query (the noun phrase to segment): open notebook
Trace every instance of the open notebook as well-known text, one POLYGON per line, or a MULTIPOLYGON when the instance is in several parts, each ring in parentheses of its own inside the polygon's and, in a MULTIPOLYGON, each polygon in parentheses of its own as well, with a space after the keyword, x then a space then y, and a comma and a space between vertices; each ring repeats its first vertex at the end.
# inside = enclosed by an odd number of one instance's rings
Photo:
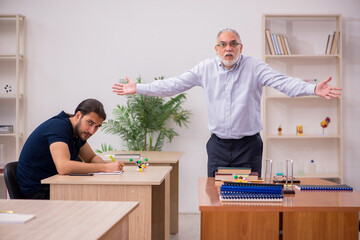
POLYGON ((27 214, 9 213, 0 213, 0 223, 25 223, 30 220, 36 217, 32 214, 27 214))
POLYGON ((114 172, 98 172, 92 173, 95 175, 118 175, 122 174, 122 171, 116 171, 114 172))

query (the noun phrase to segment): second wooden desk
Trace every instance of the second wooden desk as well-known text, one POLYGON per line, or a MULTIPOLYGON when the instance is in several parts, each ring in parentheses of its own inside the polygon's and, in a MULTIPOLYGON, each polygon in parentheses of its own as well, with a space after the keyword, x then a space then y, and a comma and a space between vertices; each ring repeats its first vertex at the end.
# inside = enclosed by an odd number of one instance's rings
POLYGON ((42 184, 50 184, 50 200, 85 200, 108 201, 139 201, 139 206, 130 215, 129 223, 130 227, 129 234, 129 239, 133 240, 144 239, 170 239, 169 212, 169 188, 171 167, 150 166, 146 172, 139 172, 135 171, 136 167, 130 167, 126 166, 122 175, 105 175, 83 176, 56 175, 46 179, 42 180, 42 184))
MULTIPOLYGON (((171 166, 172 168, 170 175, 170 233, 174 234, 178 233, 179 224, 178 220, 179 206, 179 161, 182 156, 185 152, 177 151, 108 151, 98 156, 102 157, 106 161, 111 161, 108 155, 115 154, 140 154, 143 159, 148 158, 150 166, 171 166)), ((127 159, 123 162, 128 166, 133 166, 135 163, 130 163, 127 159)))

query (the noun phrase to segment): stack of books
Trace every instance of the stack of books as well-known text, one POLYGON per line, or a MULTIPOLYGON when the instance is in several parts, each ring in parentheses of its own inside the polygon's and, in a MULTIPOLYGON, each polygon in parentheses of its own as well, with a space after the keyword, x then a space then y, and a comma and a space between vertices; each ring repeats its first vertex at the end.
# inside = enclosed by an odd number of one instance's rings
POLYGON ((267 184, 245 183, 234 183, 224 182, 220 189, 220 194, 219 196, 221 201, 229 201, 252 202, 283 202, 283 197, 282 186, 277 185, 273 184, 267 184))
POLYGON ((339 43, 340 33, 339 31, 335 31, 333 34, 329 34, 328 37, 325 52, 326 55, 335 55, 337 52, 338 47, 339 43))
POLYGON ((271 55, 291 55, 291 52, 287 37, 283 35, 270 33, 270 29, 266 29, 265 32, 268 45, 269 49, 271 55))
POLYGON ((215 175, 215 181, 233 182, 237 179, 243 179, 244 181, 257 182, 263 182, 260 178, 259 180, 258 173, 256 172, 251 172, 251 168, 230 167, 219 167, 217 172, 216 170, 215 175))

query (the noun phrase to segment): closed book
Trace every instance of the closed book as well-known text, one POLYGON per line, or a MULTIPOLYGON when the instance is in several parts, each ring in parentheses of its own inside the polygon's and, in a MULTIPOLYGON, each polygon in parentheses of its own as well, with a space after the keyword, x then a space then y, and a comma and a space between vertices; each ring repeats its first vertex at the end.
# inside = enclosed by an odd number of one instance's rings
POLYGON ((311 191, 353 191, 353 188, 347 185, 343 184, 341 185, 295 185, 296 188, 300 190, 311 191))
POLYGON ((337 47, 339 39, 339 31, 335 31, 337 32, 334 32, 334 37, 331 48, 330 54, 332 55, 336 54, 337 47))
POLYGON ((288 38, 286 37, 284 37, 284 40, 286 47, 288 55, 291 55, 291 52, 290 47, 288 42, 288 38))
POLYGON ((232 167, 218 167, 218 173, 223 173, 240 174, 245 174, 249 175, 251 172, 251 168, 232 167))
POLYGON ((271 38, 269 29, 266 29, 265 32, 268 45, 269 49, 271 55, 275 55, 275 52, 273 43, 271 38))
POLYGON ((274 47, 275 55, 280 55, 280 52, 277 45, 276 35, 274 34, 270 34, 274 47))
POLYGON ((234 179, 233 175, 234 176, 232 173, 221 174, 217 172, 215 172, 215 181, 233 181, 234 179))
POLYGON ((288 54, 285 42, 284 37, 283 35, 280 35, 281 44, 284 52, 284 55, 288 55, 288 54))
POLYGON ((281 43, 280 36, 281 35, 276 35, 277 43, 279 47, 280 53, 280 55, 284 55, 284 51, 281 43))
POLYGON ((334 38, 333 34, 329 34, 331 35, 328 35, 328 42, 329 42, 327 47, 326 54, 329 55, 330 53, 333 41, 333 36, 334 38))
POLYGON ((251 172, 248 176, 248 180, 251 181, 255 181, 259 180, 259 176, 258 172, 251 172))
POLYGON ((329 50, 330 46, 329 48, 330 42, 330 36, 332 35, 328 35, 327 42, 325 50, 325 54, 328 54, 329 50))

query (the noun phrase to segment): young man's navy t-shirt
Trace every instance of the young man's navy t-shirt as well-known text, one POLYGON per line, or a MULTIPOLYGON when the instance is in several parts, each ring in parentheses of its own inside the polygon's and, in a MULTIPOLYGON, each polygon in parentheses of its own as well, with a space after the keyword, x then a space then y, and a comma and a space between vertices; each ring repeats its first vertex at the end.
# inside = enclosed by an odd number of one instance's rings
POLYGON ((68 115, 63 110, 62 112, 41 124, 33 131, 26 141, 21 152, 19 159, 17 173, 17 178, 20 189, 22 193, 25 197, 33 194, 45 187, 47 185, 41 184, 41 180, 49 177, 58 174, 50 151, 50 145, 55 142, 63 142, 67 144, 70 152, 71 160, 77 159, 80 149, 86 142, 74 136, 73 128, 68 115))

